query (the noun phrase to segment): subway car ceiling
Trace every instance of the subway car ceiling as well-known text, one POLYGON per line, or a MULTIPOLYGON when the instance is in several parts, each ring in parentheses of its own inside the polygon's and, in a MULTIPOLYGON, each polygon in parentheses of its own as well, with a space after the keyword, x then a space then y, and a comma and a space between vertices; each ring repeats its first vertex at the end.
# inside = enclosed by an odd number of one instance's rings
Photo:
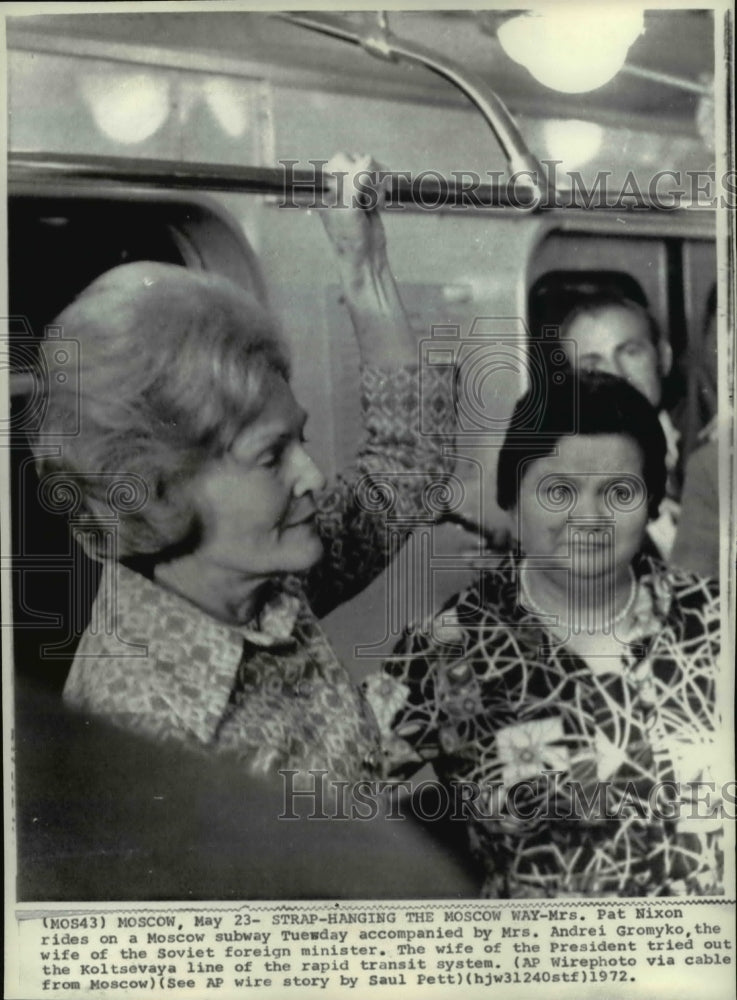
MULTIPOLYGON (((284 168, 320 187, 313 164, 342 149, 369 151, 382 166, 405 175, 394 180, 398 204, 385 213, 391 257, 420 338, 436 324, 456 325, 466 334, 478 317, 515 318, 519 334, 556 294, 556 283, 597 282, 633 286, 671 336, 683 378, 698 349, 705 305, 716 276, 714 212, 694 204, 693 180, 714 165, 715 154, 702 125, 714 63, 714 17, 705 11, 648 11, 627 56, 627 68, 593 91, 569 94, 546 87, 504 53, 496 34, 507 13, 454 11, 390 14, 386 25, 367 12, 332 17, 358 45, 273 15, 234 12, 65 15, 8 18, 11 314, 22 318, 19 337, 32 339, 94 274, 122 261, 151 257, 222 271, 257 291, 275 307, 291 345, 297 390, 314 416, 312 434, 330 445, 324 464, 334 472, 352 453, 358 418, 351 380, 352 346, 340 333, 348 319, 338 299, 330 252, 310 203, 310 184, 284 206, 284 168), (500 143, 467 94, 416 61, 380 57, 387 36, 469 69, 507 104, 533 161, 557 161, 559 191, 566 192, 572 170, 596 193, 597 176, 605 170, 609 192, 626 190, 647 203, 652 176, 663 170, 657 194, 684 188, 679 207, 633 210, 564 196, 539 211, 500 201, 510 166, 500 143), (481 178, 480 203, 452 207, 453 196, 474 177, 481 178), (426 202, 418 207, 413 180, 424 174, 426 202), (51 277, 39 288, 38 272, 51 277)), ((516 382, 488 404, 507 409, 520 387, 516 382)))
MULTIPOLYGON (((437 78, 399 62, 378 59, 367 51, 265 14, 220 11, 215 15, 202 12, 8 17, 9 45, 16 50, 75 52, 90 57, 97 55, 146 64, 259 77, 280 86, 349 91, 395 97, 407 96, 448 104, 464 103, 457 93, 437 78)), ((540 87, 525 69, 508 57, 497 39, 497 27, 510 11, 454 11, 396 12, 389 15, 389 25, 394 35, 441 52, 481 76, 516 113, 532 112, 550 117, 582 113, 581 97, 540 87)), ((698 83, 702 73, 713 72, 714 44, 714 19, 710 10, 645 11, 644 30, 629 48, 628 64, 698 83)), ((629 121, 642 115, 646 125, 653 115, 686 133, 693 131, 693 115, 697 101, 696 92, 664 85, 643 85, 642 78, 627 71, 584 97, 587 115, 629 121)), ((357 30, 375 34, 376 14, 342 13, 339 18, 357 30)))

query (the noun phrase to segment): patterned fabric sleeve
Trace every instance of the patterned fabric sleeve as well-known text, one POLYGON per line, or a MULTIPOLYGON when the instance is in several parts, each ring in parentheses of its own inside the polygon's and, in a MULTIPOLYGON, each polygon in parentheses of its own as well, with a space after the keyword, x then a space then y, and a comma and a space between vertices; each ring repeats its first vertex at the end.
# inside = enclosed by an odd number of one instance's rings
POLYGON ((452 624, 456 619, 456 598, 451 600, 433 620, 422 627, 408 629, 398 643, 390 660, 385 663, 382 672, 371 676, 364 682, 364 691, 378 722, 384 750, 385 774, 394 777, 407 777, 423 765, 445 755, 451 747, 447 746, 446 699, 438 688, 439 678, 447 674, 456 681, 461 691, 472 672, 463 657, 467 643, 461 629, 452 624))
POLYGON ((399 532, 404 518, 409 531, 412 519, 425 512, 423 501, 430 482, 441 483, 451 464, 442 454, 442 445, 454 431, 454 418, 450 387, 452 368, 443 366, 422 370, 412 367, 392 372, 365 367, 362 372, 362 401, 366 438, 354 462, 318 500, 318 524, 325 551, 325 556, 306 579, 305 592, 318 618, 363 590, 384 568, 395 553, 386 521, 389 517, 399 532))

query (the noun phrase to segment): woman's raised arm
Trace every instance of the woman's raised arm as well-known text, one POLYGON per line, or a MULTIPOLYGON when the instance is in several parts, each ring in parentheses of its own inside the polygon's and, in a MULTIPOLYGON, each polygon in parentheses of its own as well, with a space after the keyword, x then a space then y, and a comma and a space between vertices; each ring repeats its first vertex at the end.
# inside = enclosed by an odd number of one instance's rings
POLYGON ((455 425, 452 397, 452 373, 447 366, 420 367, 418 338, 411 327, 389 264, 380 212, 381 196, 371 197, 371 208, 360 207, 360 192, 377 173, 371 159, 340 156, 330 161, 329 168, 345 177, 336 192, 335 206, 320 211, 324 226, 335 249, 344 296, 358 342, 362 366, 361 395, 365 436, 352 463, 340 475, 337 482, 318 498, 318 525, 326 554, 307 579, 308 600, 319 617, 363 590, 397 554, 396 542, 419 517, 427 517, 426 493, 432 482, 440 483, 451 469, 451 462, 443 453, 443 444, 451 439, 455 425))
POLYGON ((350 314, 361 357, 362 364, 389 370, 417 363, 417 343, 388 260, 385 232, 379 209, 383 206, 386 187, 379 167, 371 157, 341 153, 332 158, 326 166, 326 174, 332 177, 333 204, 319 214, 335 252, 345 303, 350 314), (370 196, 360 193, 368 189, 372 192, 370 196))

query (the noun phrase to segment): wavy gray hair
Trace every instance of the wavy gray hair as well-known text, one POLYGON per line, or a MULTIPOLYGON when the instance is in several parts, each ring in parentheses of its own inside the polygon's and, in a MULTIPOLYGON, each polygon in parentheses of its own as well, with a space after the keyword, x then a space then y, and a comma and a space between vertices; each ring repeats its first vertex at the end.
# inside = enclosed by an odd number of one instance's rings
POLYGON ((270 315, 254 297, 220 276, 163 263, 141 262, 115 267, 95 280, 55 321, 65 340, 78 341, 79 369, 60 380, 55 378, 59 341, 47 340, 40 345, 48 376, 48 401, 43 426, 33 443, 40 475, 68 478, 79 494, 91 530, 84 535, 88 554, 100 557, 98 519, 109 514, 110 477, 143 482, 146 496, 138 509, 118 513, 118 558, 158 558, 166 551, 191 541, 197 530, 197 516, 187 499, 186 485, 203 463, 226 452, 239 432, 260 414, 264 404, 270 373, 289 378, 288 360, 270 315))

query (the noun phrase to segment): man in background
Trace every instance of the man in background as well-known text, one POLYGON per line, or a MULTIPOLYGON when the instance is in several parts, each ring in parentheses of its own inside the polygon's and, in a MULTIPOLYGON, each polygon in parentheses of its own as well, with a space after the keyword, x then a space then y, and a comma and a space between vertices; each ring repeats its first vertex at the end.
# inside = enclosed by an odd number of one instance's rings
POLYGON ((669 342, 662 336, 654 319, 644 307, 631 299, 609 295, 588 297, 570 312, 561 325, 560 336, 570 364, 578 370, 603 371, 622 377, 640 391, 658 411, 667 444, 666 464, 668 471, 667 491, 657 519, 650 522, 648 536, 657 553, 666 560, 670 559, 675 538, 679 512, 679 491, 676 478, 676 469, 679 458, 679 434, 663 406, 664 382, 672 367, 672 351, 669 342))

